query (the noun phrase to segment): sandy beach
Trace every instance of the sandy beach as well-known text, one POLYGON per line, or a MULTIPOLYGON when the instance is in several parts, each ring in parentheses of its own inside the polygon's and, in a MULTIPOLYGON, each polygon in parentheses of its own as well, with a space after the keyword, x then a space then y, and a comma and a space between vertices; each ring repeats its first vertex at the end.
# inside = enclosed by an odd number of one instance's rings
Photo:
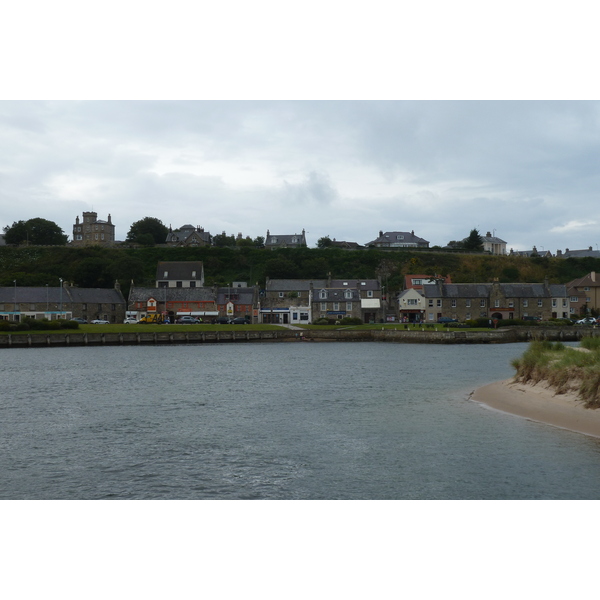
POLYGON ((520 416, 525 418, 596 437, 600 437, 600 409, 586 409, 574 393, 562 394, 558 395, 541 382, 535 385, 515 383, 512 379, 493 383, 477 389, 471 394, 471 399, 494 409, 520 416))

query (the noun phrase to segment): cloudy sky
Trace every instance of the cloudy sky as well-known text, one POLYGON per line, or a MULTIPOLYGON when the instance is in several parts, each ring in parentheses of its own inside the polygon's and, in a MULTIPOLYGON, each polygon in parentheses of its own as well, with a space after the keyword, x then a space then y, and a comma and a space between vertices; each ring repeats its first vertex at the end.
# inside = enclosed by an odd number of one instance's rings
POLYGON ((366 244, 383 231, 412 231, 437 246, 466 236, 472 228, 494 233, 514 249, 577 249, 600 244, 600 195, 600 102, 586 101, 6 101, 0 102, 0 225, 39 216, 56 222, 69 236, 76 216, 94 209, 103 220, 111 213, 118 239, 124 239, 132 223, 148 215, 176 228, 188 222, 212 232, 252 236, 306 232, 310 247, 322 236, 366 244))
POLYGON ((310 247, 322 236, 366 244, 383 231, 411 231, 437 246, 466 237, 472 228, 497 234, 513 249, 577 249, 600 245, 599 222, 600 98, 594 76, 597 51, 595 21, 558 3, 545 3, 543 12, 533 5, 510 1, 501 13, 476 2, 399 3, 373 0, 367 12, 362 4, 307 1, 299 12, 271 0, 222 4, 177 1, 169 11, 160 3, 107 0, 102 11, 88 11, 78 2, 58 0, 54 3, 35 3, 36 20, 30 19, 30 4, 7 5, 0 51, 5 57, 0 106, 0 227, 37 216, 54 221, 71 237, 75 217, 93 209, 103 220, 111 213, 118 240, 124 240, 132 223, 149 215, 175 228, 190 222, 211 232, 250 236, 306 232, 310 247))

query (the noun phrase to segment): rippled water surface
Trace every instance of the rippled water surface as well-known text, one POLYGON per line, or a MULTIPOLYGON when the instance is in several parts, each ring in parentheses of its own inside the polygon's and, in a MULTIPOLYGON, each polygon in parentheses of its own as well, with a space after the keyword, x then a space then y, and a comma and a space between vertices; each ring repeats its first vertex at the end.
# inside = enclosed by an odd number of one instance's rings
POLYGON ((478 386, 513 375, 510 360, 527 349, 523 344, 450 346, 379 343, 269 343, 152 347, 69 348, 0 350, 2 393, 0 401, 0 499, 481 499, 598 498, 600 494, 600 440, 489 410, 467 399, 470 392, 478 386))

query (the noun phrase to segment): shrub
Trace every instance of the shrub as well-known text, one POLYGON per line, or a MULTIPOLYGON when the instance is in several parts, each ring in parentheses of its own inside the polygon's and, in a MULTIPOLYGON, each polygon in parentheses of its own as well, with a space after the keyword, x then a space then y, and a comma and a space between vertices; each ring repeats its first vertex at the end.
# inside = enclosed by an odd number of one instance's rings
POLYGON ((62 320, 58 322, 59 324, 59 328, 64 329, 78 329, 79 327, 79 323, 75 321, 67 320, 62 320))
POLYGON ((332 324, 329 319, 324 318, 320 318, 313 322, 314 325, 327 325, 332 324))
POLYGON ((362 325, 363 323, 361 319, 360 318, 350 317, 345 317, 341 319, 340 324, 343 325, 362 325))
POLYGON ((11 327, 10 321, 2 319, 1 321, 0 319, 0 331, 9 331, 11 327))

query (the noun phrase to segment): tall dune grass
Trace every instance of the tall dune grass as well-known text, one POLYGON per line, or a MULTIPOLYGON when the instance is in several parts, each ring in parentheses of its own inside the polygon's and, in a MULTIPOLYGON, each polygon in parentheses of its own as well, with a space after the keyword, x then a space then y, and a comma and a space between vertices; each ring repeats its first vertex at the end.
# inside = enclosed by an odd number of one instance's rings
POLYGON ((581 349, 567 347, 559 342, 538 341, 532 342, 522 357, 513 360, 511 364, 516 370, 515 381, 534 384, 544 381, 559 395, 571 391, 575 392, 587 408, 600 408, 600 338, 584 338, 581 343, 581 349))

